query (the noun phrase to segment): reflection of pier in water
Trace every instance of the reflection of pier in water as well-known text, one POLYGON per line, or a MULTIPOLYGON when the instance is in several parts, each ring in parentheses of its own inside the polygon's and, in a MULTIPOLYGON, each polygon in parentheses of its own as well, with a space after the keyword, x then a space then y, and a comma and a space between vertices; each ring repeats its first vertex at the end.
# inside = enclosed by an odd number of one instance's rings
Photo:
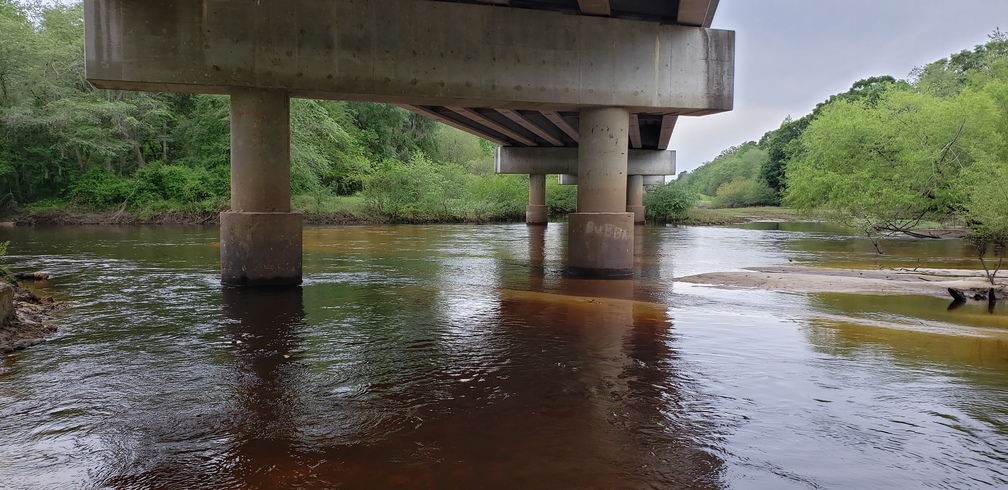
POLYGON ((701 402, 681 372, 666 305, 636 300, 635 281, 567 280, 550 269, 551 254, 564 247, 530 231, 530 265, 524 279, 500 267, 484 277, 486 288, 459 288, 455 282, 459 264, 449 262, 434 279, 435 286, 365 286, 354 293, 353 313, 335 319, 306 319, 303 302, 319 293, 310 289, 224 289, 222 298, 226 333, 232 343, 232 379, 223 382, 231 395, 200 433, 179 434, 179 441, 203 441, 203 454, 175 453, 153 457, 146 471, 111 481, 124 486, 154 482, 205 482, 208 486, 279 487, 296 483, 311 487, 486 487, 719 488, 722 463, 706 445, 711 429, 692 409, 701 402))

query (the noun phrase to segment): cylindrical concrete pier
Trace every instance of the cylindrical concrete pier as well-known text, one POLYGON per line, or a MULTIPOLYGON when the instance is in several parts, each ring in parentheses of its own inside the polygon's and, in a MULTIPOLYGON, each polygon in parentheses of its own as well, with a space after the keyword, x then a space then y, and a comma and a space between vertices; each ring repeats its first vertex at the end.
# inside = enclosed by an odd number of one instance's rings
POLYGON ((529 191, 529 204, 526 211, 526 222, 530 225, 544 225, 548 223, 548 210, 545 199, 546 179, 546 174, 530 174, 529 191))
POLYGON ((287 93, 279 90, 244 90, 231 93, 231 211, 221 214, 221 251, 222 283, 238 285, 283 285, 300 284, 302 279, 302 214, 290 212, 290 107, 287 93))
POLYGON ((591 108, 581 110, 579 133, 577 211, 569 216, 568 268, 571 275, 589 277, 622 277, 633 276, 633 214, 626 212, 629 114, 625 108, 591 108))
POLYGON ((643 205, 644 183, 644 175, 630 175, 628 178, 626 200, 626 211, 634 214, 634 224, 644 224, 645 220, 645 208, 643 205))

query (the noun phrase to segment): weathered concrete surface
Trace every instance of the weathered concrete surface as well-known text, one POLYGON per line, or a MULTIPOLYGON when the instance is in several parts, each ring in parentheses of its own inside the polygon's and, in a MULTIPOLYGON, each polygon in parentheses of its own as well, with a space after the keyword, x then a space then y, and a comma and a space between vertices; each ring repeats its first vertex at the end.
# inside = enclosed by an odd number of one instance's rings
MULTIPOLYGON (((665 175, 644 175, 644 179, 643 184, 646 189, 651 189, 658 186, 665 184, 665 175)), ((667 175, 672 175, 671 173, 667 175)))
POLYGON ((579 180, 577 196, 577 212, 594 213, 621 212, 625 211, 625 205, 628 164, 628 150, 627 146, 629 121, 626 109, 613 107, 600 109, 586 109, 581 112, 580 123, 581 142, 578 151, 578 173, 579 180))
POLYGON ((549 210, 547 205, 533 205, 529 204, 526 209, 526 223, 529 225, 546 225, 549 221, 549 210))
POLYGON ((256 2, 241 0, 140 2, 135 0, 85 0, 86 77, 99 88, 210 93, 231 93, 236 88, 270 88, 288 91, 291 96, 447 106, 571 110, 587 107, 620 106, 636 112, 701 115, 733 109, 734 31, 492 6, 418 0, 372 0, 256 2))
POLYGON ((569 214, 568 237, 568 271, 577 276, 610 277, 632 276, 634 243, 634 231, 633 214, 626 213, 628 118, 626 109, 621 108, 583 109, 580 119, 581 142, 579 148, 578 167, 577 212, 569 214))
POLYGON ((634 214, 634 224, 643 224, 645 221, 645 207, 643 206, 644 184, 644 180, 642 175, 630 175, 628 178, 626 200, 627 207, 626 211, 634 214))
POLYGON ((284 91, 250 90, 240 90, 231 95, 230 139, 231 155, 231 210, 255 212, 290 212, 290 118, 289 99, 284 91))
POLYGON ((548 223, 548 209, 545 204, 546 192, 546 174, 530 174, 529 195, 529 204, 526 211, 526 223, 532 225, 542 225, 548 223))
POLYGON ((568 270, 573 276, 583 277, 615 278, 633 276, 634 241, 634 228, 633 215, 629 213, 579 213, 569 214, 568 233, 568 270))
MULTIPOLYGON (((648 190, 652 189, 665 183, 665 175, 643 175, 644 183, 644 188, 648 190)), ((578 180, 577 175, 561 174, 557 176, 559 185, 578 185, 578 180)), ((632 177, 634 174, 630 172, 628 165, 628 172, 632 177)))
MULTIPOLYGON (((495 153, 495 172, 499 174, 530 174, 534 173, 578 175, 578 148, 507 147, 498 147, 495 153)), ((676 175, 676 151, 628 149, 627 158, 627 175, 651 175, 655 176, 676 175)))
POLYGON ((303 215, 299 213, 258 213, 233 211, 221 213, 221 253, 222 283, 233 285, 293 285, 302 283, 302 235, 303 215))

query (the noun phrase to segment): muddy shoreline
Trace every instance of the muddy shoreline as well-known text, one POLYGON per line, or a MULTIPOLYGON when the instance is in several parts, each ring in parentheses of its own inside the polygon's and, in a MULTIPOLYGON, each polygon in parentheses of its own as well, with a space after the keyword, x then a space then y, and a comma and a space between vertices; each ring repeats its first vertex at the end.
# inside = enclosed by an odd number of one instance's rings
POLYGON ((5 318, 0 319, 0 355, 24 349, 43 342, 55 334, 57 330, 53 316, 56 311, 62 308, 63 304, 54 300, 50 297, 41 297, 28 290, 16 285, 5 282, 0 282, 0 289, 13 288, 11 306, 11 310, 5 318))

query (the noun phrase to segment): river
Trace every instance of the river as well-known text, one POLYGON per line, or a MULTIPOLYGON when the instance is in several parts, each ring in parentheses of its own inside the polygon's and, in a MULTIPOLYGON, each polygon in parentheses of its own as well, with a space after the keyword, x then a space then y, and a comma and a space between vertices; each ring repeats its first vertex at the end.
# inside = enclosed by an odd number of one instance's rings
POLYGON ((0 487, 33 489, 94 488, 727 488, 1006 488, 1008 479, 1008 311, 970 305, 948 313, 948 299, 726 290, 678 282, 674 278, 699 273, 791 264, 875 267, 978 267, 959 240, 885 240, 888 256, 876 256, 868 243, 827 226, 764 223, 741 227, 646 227, 638 229, 635 281, 591 281, 564 278, 565 224, 555 222, 545 229, 514 225, 464 225, 307 228, 304 235, 304 285, 295 289, 233 289, 220 286, 217 229, 124 227, 0 228, 0 241, 11 240, 7 265, 18 271, 47 271, 53 276, 37 290, 66 302, 55 339, 0 359, 0 487))

